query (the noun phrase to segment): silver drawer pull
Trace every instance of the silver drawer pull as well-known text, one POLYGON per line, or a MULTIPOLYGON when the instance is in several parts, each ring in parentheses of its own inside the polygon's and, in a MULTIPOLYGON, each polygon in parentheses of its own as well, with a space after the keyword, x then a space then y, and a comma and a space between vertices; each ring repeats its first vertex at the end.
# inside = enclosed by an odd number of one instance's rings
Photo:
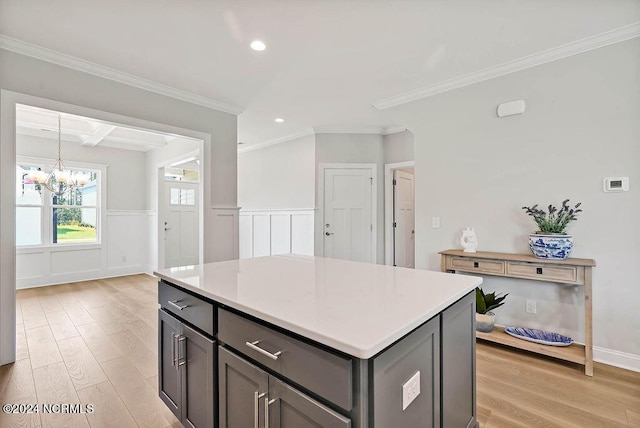
POLYGON ((274 360, 278 360, 279 357, 282 353, 282 351, 278 351, 275 353, 271 353, 257 346, 260 342, 258 339, 257 341, 251 342, 245 342, 246 345, 252 349, 274 360))
POLYGON ((182 310, 188 307, 190 306, 188 305, 179 305, 178 302, 182 301, 180 300, 173 301, 169 300, 167 303, 172 306, 179 310, 182 310))

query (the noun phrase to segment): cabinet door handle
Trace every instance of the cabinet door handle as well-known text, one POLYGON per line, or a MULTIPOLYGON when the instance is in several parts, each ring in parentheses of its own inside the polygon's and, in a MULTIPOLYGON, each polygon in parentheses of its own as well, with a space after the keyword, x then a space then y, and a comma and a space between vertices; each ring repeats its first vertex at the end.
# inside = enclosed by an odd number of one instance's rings
POLYGON ((176 352, 175 339, 176 337, 174 332, 171 332, 171 352, 172 366, 176 366, 177 359, 176 356, 176 352))
POLYGON ((190 306, 188 305, 180 305, 177 303, 181 301, 179 300, 173 301, 169 300, 167 303, 175 308, 179 310, 182 310, 188 307, 190 306))
POLYGON ((279 357, 282 353, 282 351, 278 351, 274 353, 271 353, 257 346, 260 342, 258 339, 257 341, 249 342, 250 341, 245 342, 246 345, 252 349, 270 358, 275 361, 276 359, 277 361, 279 357))
POLYGON ((260 394, 259 391, 255 391, 254 396, 254 428, 259 428, 259 400, 267 394, 265 393, 260 394))
POLYGON ((186 364, 186 350, 184 344, 183 347, 184 351, 182 356, 180 356, 180 351, 181 347, 180 344, 186 342, 186 336, 182 335, 178 335, 177 338, 177 369, 181 366, 186 364))
POLYGON ((270 423, 269 416, 269 406, 275 402, 277 401, 277 399, 273 399, 269 400, 269 397, 266 397, 265 400, 265 428, 269 428, 270 423))

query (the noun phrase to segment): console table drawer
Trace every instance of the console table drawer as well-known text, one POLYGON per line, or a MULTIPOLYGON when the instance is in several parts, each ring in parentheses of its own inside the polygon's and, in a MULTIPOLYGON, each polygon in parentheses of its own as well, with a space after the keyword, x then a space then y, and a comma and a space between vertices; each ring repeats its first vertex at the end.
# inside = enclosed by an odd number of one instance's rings
POLYGON ((342 357, 309 344, 219 307, 218 312, 218 337, 221 342, 234 348, 238 351, 305 388, 332 402, 348 411, 352 409, 352 359, 342 357))
POLYGON ((557 281, 565 283, 584 283, 584 276, 580 274, 578 267, 574 266, 554 266, 530 263, 525 263, 507 262, 507 274, 513 276, 524 278, 529 278, 547 281, 557 281))
POLYGON ((447 267, 454 270, 465 270, 463 271, 482 272, 492 274, 505 274, 505 269, 504 262, 500 261, 467 258, 455 257, 450 257, 450 266, 447 267))

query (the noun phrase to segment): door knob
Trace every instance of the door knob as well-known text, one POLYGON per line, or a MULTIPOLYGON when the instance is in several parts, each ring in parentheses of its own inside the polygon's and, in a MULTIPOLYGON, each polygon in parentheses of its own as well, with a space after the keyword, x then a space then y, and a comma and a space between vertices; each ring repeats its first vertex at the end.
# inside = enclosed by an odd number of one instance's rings
POLYGON ((335 234, 330 232, 325 232, 325 235, 328 236, 335 234))

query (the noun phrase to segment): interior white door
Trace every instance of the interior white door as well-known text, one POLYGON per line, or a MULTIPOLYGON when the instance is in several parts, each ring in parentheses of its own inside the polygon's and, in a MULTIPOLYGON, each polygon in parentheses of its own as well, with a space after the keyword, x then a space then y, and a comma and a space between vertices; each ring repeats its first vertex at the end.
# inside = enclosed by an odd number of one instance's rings
POLYGON ((173 267, 198 264, 199 230, 199 220, 198 215, 199 209, 198 184, 181 182, 165 181, 165 201, 163 227, 164 231, 165 267, 173 267))
POLYGON ((323 226, 324 252, 325 257, 375 263, 375 251, 373 247, 372 202, 372 175, 371 170, 366 168, 340 169, 326 168, 324 172, 324 222, 323 226))
POLYGON ((394 170, 394 207, 393 211, 394 219, 394 265, 402 267, 414 268, 415 264, 415 221, 414 198, 414 175, 400 170, 394 170))

